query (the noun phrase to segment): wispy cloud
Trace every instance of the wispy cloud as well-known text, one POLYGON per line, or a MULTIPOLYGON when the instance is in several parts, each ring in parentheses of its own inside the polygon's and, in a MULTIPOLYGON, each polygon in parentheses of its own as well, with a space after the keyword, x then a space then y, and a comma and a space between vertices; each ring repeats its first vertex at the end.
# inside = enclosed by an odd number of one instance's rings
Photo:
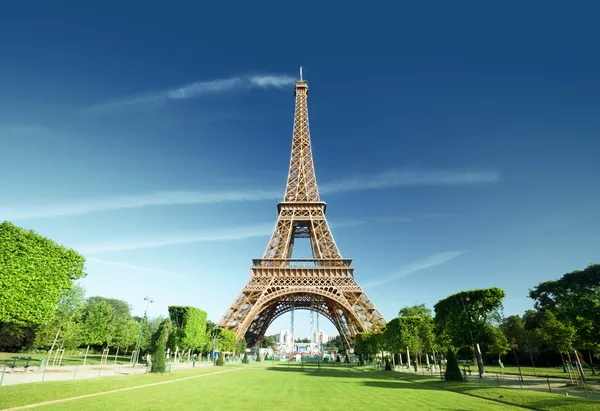
POLYGON ((500 181, 500 175, 494 171, 454 170, 405 170, 393 169, 378 174, 352 178, 328 183, 319 186, 320 191, 324 193, 331 193, 364 190, 378 189, 403 186, 432 185, 450 185, 483 184, 496 183, 500 181))
POLYGON ((177 273, 140 266, 124 263, 112 261, 105 260, 96 258, 86 258, 87 262, 92 262, 124 268, 140 271, 163 275, 178 277, 185 277, 184 275, 177 273))
POLYGON ((138 249, 153 248, 199 242, 213 242, 237 240, 270 235, 274 228, 272 223, 242 227, 237 227, 197 233, 175 235, 171 236, 165 236, 152 240, 133 240, 122 242, 115 242, 75 246, 73 247, 83 254, 104 253, 123 251, 138 249))
POLYGON ((142 94, 134 97, 126 98, 102 104, 92 107, 94 109, 104 109, 128 107, 155 102, 174 100, 182 100, 202 97, 207 95, 256 88, 281 88, 287 86, 293 85, 297 79, 291 76, 286 75, 266 74, 265 75, 245 76, 237 76, 228 78, 194 82, 166 90, 150 93, 142 94))
MULTIPOLYGON (((172 235, 162 235, 155 239, 133 240, 92 244, 82 244, 71 247, 84 254, 112 253, 137 249, 157 248, 166 246, 177 245, 200 242, 215 242, 241 240, 256 237, 261 237, 270 236, 273 232, 275 225, 271 222, 262 224, 203 231, 202 232, 172 235)), ((370 222, 363 220, 344 220, 346 221, 332 222, 329 223, 332 229, 362 226, 370 222)))
MULTIPOLYGON (((29 207, 22 205, 18 205, 0 208, 0 219, 15 220, 22 220, 82 215, 96 212, 157 206, 192 204, 205 204, 227 202, 277 200, 283 198, 283 189, 275 190, 245 190, 213 192, 189 191, 158 191, 153 193, 111 196, 86 199, 64 203, 47 203, 39 207, 29 207)), ((426 170, 422 171, 408 170, 391 170, 381 173, 326 183, 318 187, 323 194, 331 194, 366 190, 381 189, 405 186, 428 185, 449 185, 490 184, 500 181, 500 176, 497 172, 487 171, 426 170)))
POLYGON ((449 252, 442 252, 431 255, 421 260, 419 260, 402 268, 394 274, 371 282, 367 282, 362 285, 365 287, 373 287, 385 284, 397 279, 413 273, 419 271, 425 270, 447 262, 456 258, 466 253, 468 251, 451 251, 449 252))

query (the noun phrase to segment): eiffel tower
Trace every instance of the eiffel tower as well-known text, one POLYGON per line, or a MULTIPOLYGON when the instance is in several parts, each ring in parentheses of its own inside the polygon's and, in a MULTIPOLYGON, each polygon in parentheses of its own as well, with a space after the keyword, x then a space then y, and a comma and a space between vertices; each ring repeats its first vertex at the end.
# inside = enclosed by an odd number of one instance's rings
POLYGON ((295 82, 295 108, 292 149, 289 172, 284 200, 278 204, 278 219, 273 233, 262 259, 253 259, 250 280, 219 321, 218 326, 236 332, 239 340, 244 337, 251 348, 261 341, 268 327, 277 317, 295 309, 313 310, 327 318, 333 323, 346 347, 354 346, 356 333, 385 328, 385 321, 354 278, 352 260, 342 258, 335 243, 325 216, 326 203, 320 200, 313 163, 307 108, 308 84, 302 77, 302 68, 300 68, 300 79, 295 82), (313 259, 291 259, 295 238, 310 238, 313 259))

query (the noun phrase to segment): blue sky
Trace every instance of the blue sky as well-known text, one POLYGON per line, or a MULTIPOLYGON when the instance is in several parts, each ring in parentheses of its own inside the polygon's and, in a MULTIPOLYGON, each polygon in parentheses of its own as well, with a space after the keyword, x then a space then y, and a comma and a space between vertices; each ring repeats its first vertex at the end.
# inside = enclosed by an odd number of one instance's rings
MULTIPOLYGON (((592 2, 572 4, 506 2, 494 7, 477 2, 427 2, 398 6, 381 3, 340 8, 311 2, 207 5, 194 2, 61 2, 61 8, 45 2, 7 1, 0 16, 0 216, 79 250, 88 258, 88 277, 82 282, 89 294, 124 298, 140 314, 147 294, 156 299, 150 314, 165 313, 167 305, 192 305, 205 309, 215 322, 249 279, 251 258, 261 258, 276 220, 276 204, 283 195, 289 162, 293 113, 293 81, 301 64, 310 87, 309 114, 317 177, 336 241, 344 257, 353 258, 356 278, 388 320, 403 306, 424 303, 431 306, 439 299, 463 289, 498 286, 506 290, 505 314, 519 313, 531 306, 527 289, 600 259, 600 201, 598 155, 600 148, 600 91, 597 22, 598 7, 592 2)), ((308 314, 297 315, 297 335, 308 335, 308 314)), ((274 323, 271 332, 289 326, 288 315, 274 323)), ((294 256, 309 257, 307 244, 300 244, 294 256)))

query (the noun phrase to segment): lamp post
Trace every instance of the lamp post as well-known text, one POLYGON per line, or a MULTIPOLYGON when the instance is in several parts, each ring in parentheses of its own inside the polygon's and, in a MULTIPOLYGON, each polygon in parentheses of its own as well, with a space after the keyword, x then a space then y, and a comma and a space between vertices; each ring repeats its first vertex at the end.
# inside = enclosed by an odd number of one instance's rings
POLYGON ((133 367, 134 369, 139 359, 139 352, 142 338, 144 329, 145 322, 147 321, 147 314, 149 307, 150 304, 154 302, 152 298, 147 296, 143 300, 147 302, 146 307, 144 314, 144 318, 142 320, 141 328, 138 340, 136 346, 135 354, 134 355, 133 367))

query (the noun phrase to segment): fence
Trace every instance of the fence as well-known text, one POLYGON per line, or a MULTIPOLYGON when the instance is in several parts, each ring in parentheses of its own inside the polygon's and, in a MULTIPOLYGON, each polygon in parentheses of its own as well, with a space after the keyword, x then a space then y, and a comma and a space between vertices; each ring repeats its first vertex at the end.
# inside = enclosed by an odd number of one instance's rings
MULTIPOLYGON (((99 364, 84 364, 82 359, 81 364, 71 365, 49 365, 36 359, 35 365, 26 367, 22 365, 11 367, 10 365, 4 364, 0 370, 0 386, 36 382, 78 380, 114 376, 123 376, 144 374, 150 371, 150 364, 138 363, 134 368, 132 362, 125 362, 117 363, 107 362, 99 364)), ((167 371, 189 368, 212 366, 214 361, 205 358, 205 360, 173 362, 167 362, 167 371)), ((240 361, 237 359, 229 359, 228 363, 235 363, 240 361)))

